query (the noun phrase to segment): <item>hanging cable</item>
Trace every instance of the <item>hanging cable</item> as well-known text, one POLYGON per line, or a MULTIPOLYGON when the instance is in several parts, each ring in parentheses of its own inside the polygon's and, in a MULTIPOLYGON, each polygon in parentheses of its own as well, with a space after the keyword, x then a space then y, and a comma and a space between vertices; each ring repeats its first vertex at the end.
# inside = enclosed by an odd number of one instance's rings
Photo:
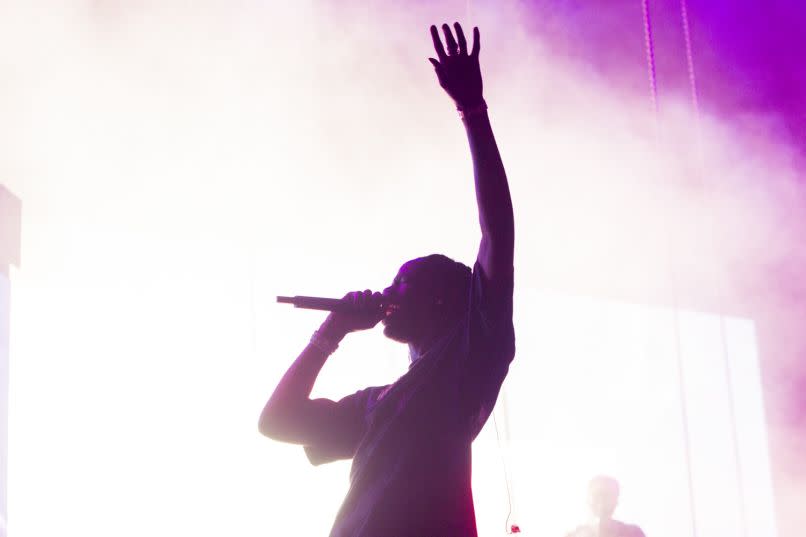
MULTIPOLYGON (((697 537, 696 508, 694 500, 693 479, 691 468, 691 452, 687 410, 685 401, 684 372, 681 348, 681 338, 679 304, 677 292, 677 277, 674 262, 674 249, 668 228, 663 228, 667 230, 666 239, 668 261, 667 265, 669 274, 675 337, 675 355, 677 359, 678 391, 683 432, 684 453, 686 465, 691 521, 692 537, 697 537)), ((641 0, 647 68, 651 103, 655 122, 656 147, 659 153, 663 145, 661 136, 660 115, 654 38, 649 4, 648 0, 641 0)))
POLYGON ((690 90, 690 96, 694 115, 695 127, 695 140, 697 152, 698 166, 698 177, 701 182, 704 180, 704 156, 702 140, 701 121, 698 92, 695 73, 692 42, 690 32, 690 27, 686 0, 681 0, 681 22, 685 48, 688 79, 690 90))
POLYGON ((650 96, 653 112, 655 113, 656 127, 659 125, 659 109, 655 58, 654 43, 648 0, 642 0, 642 9, 644 29, 645 45, 646 57, 650 90, 650 96))
MULTIPOLYGON (((746 501, 744 480, 742 476, 741 452, 739 447, 738 432, 733 389, 731 377, 731 357, 728 350, 726 325, 724 315, 724 294, 720 287, 716 287, 718 292, 716 297, 722 347, 722 355, 725 372, 732 436, 732 445, 734 453, 735 470, 737 478, 737 486, 739 517, 743 537, 747 537, 747 521, 745 511, 746 501)), ((686 0, 680 0, 681 23, 685 46, 689 87, 695 125, 695 137, 698 165, 698 178, 703 192, 710 192, 706 181, 704 152, 703 145, 698 89, 696 78, 689 18, 686 0)), ((714 226, 708 225, 705 229, 714 229, 714 226)), ((705 215, 710 215, 710 211, 705 211, 705 215)))
MULTIPOLYGON (((510 519, 512 515, 513 509, 511 485, 509 475, 508 466, 501 443, 498 425, 495 408, 492 413, 498 449, 503 469, 506 488, 507 492, 508 510, 507 516, 505 522, 505 530, 507 534, 521 533, 520 527, 516 524, 510 524, 510 519)), ((506 405, 504 405, 504 411, 506 414, 506 405)))

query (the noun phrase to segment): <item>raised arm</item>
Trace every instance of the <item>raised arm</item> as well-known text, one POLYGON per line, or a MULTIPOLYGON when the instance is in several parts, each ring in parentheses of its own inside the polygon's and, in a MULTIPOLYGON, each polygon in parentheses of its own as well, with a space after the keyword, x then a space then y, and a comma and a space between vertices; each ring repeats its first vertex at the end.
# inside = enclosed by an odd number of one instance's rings
POLYGON ((445 41, 444 47, 436 26, 431 26, 431 35, 438 58, 429 58, 435 69, 440 85, 454 101, 463 120, 468 138, 474 170, 476 195, 482 236, 478 254, 478 260, 487 278, 493 281, 512 277, 514 242, 514 218, 507 178, 487 114, 487 106, 483 98, 483 86, 479 63, 480 37, 478 28, 474 28, 472 50, 468 52, 466 39, 459 23, 454 23, 455 38, 448 24, 441 25, 445 41))

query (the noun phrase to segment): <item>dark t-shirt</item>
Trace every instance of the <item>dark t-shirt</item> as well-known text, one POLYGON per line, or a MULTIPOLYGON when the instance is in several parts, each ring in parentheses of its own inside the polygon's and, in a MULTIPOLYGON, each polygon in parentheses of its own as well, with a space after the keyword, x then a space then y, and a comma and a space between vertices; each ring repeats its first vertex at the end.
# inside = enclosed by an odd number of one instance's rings
POLYGON ((319 439, 304 447, 309 459, 315 465, 335 460, 353 458, 349 490, 331 530, 331 537, 444 537, 477 536, 471 488, 471 444, 491 413, 515 350, 512 316, 512 275, 494 285, 483 274, 477 262, 473 271, 468 309, 459 322, 430 348, 394 384, 364 389, 342 399, 334 406, 329 426, 319 431, 319 439))

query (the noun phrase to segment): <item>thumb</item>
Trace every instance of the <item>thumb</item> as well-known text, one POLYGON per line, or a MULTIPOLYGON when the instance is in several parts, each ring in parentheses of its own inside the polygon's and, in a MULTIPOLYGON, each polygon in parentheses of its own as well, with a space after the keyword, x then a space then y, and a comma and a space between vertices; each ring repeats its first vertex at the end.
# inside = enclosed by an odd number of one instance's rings
POLYGON ((428 58, 429 62, 434 66, 434 68, 438 70, 440 68, 440 64, 437 59, 432 58, 428 58))

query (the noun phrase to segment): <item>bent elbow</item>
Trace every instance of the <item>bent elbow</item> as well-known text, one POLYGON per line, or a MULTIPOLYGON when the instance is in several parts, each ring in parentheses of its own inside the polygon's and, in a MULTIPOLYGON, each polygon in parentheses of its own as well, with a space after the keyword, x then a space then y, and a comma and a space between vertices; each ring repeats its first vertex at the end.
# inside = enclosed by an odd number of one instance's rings
POLYGON ((263 410, 258 421, 258 431, 264 436, 277 441, 295 443, 299 443, 301 421, 300 416, 302 415, 301 410, 297 405, 291 405, 285 404, 281 406, 268 404, 263 410))
POLYGON ((271 438, 271 426, 269 420, 265 419, 262 413, 258 421, 257 427, 260 434, 267 437, 271 438))
POLYGON ((258 432, 262 435, 275 440, 279 440, 283 435, 283 420, 273 412, 268 409, 264 409, 259 418, 258 423, 258 432))

